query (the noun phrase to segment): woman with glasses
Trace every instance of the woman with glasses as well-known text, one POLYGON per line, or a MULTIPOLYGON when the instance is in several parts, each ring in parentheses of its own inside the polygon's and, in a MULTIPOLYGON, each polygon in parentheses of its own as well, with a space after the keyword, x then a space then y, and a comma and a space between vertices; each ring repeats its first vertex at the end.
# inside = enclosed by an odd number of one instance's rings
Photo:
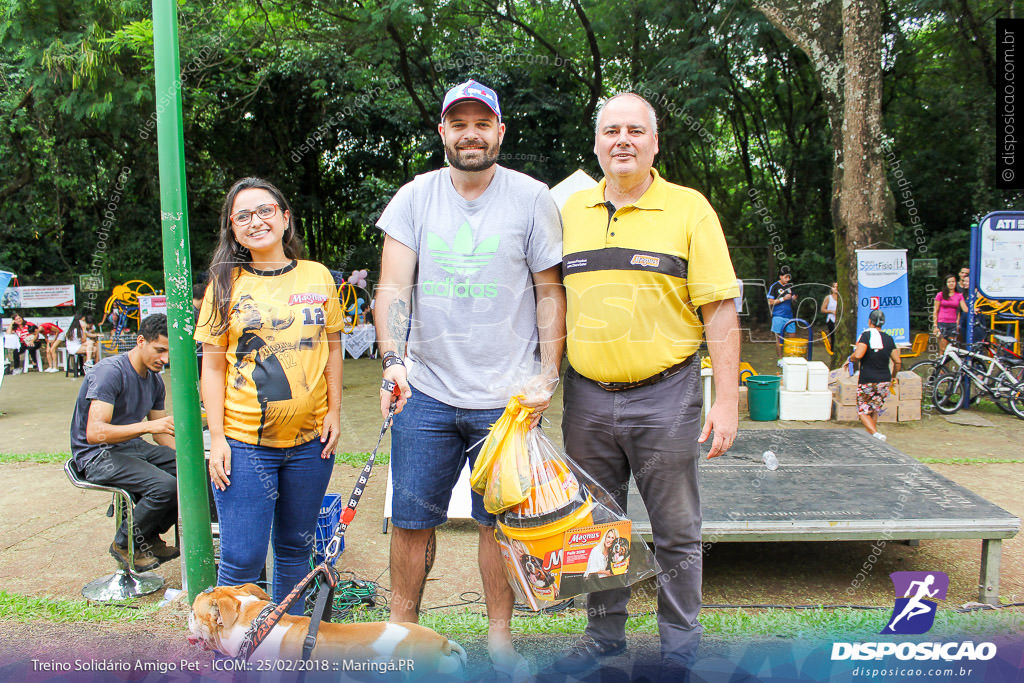
MULTIPOLYGON (((200 385, 211 436, 209 469, 220 526, 221 550, 218 585, 237 585, 258 580, 273 528, 274 572, 272 598, 279 603, 307 573, 318 514, 331 472, 339 433, 342 384, 341 310, 331 274, 323 265, 304 259, 289 203, 275 186, 259 178, 242 178, 230 188, 221 211, 219 243, 213 257, 195 339, 203 344, 203 367, 200 385)), ((290 611, 302 614, 301 600, 290 611)))

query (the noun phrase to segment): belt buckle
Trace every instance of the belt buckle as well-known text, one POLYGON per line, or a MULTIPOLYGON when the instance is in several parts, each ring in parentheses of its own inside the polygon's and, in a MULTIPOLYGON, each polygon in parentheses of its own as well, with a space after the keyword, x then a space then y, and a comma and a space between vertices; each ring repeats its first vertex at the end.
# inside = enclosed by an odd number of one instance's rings
POLYGON ((650 378, 644 380, 640 380, 636 382, 628 383, 604 383, 598 382, 602 389, 612 392, 616 392, 640 387, 648 384, 650 378))

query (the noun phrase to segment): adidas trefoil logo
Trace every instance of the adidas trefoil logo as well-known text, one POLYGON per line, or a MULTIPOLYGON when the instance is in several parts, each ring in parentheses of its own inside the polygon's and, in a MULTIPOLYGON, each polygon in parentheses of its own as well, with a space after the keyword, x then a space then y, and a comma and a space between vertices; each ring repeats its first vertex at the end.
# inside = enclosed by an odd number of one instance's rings
POLYGON ((487 265, 497 252, 500 240, 498 235, 491 236, 475 246, 471 228, 468 221, 462 224, 456 234, 450 247, 444 239, 436 234, 428 231, 428 249, 431 255, 443 270, 458 276, 467 277, 475 273, 487 265))

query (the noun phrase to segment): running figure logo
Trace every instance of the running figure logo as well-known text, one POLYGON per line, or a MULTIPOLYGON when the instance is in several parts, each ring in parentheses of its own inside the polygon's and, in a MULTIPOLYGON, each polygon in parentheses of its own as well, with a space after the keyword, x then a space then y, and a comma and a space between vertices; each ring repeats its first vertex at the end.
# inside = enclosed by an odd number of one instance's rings
POLYGON ((943 572, 924 572, 902 571, 890 573, 895 589, 896 598, 892 618, 887 625, 880 633, 911 635, 926 633, 932 627, 938 604, 932 599, 945 600, 948 591, 949 577, 943 572))

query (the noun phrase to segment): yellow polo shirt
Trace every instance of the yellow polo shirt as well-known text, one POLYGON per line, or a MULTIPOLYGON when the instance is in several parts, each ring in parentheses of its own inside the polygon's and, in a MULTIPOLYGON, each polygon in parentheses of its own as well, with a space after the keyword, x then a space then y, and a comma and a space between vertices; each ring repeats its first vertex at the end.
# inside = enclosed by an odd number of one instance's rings
POLYGON ((667 182, 652 168, 653 183, 636 203, 618 208, 611 216, 604 199, 605 179, 596 187, 573 194, 563 208, 563 274, 567 297, 567 352, 572 367, 584 377, 603 382, 630 382, 644 379, 683 361, 697 351, 703 335, 703 326, 695 311, 698 306, 740 295, 721 225, 709 202, 698 191, 667 182))

